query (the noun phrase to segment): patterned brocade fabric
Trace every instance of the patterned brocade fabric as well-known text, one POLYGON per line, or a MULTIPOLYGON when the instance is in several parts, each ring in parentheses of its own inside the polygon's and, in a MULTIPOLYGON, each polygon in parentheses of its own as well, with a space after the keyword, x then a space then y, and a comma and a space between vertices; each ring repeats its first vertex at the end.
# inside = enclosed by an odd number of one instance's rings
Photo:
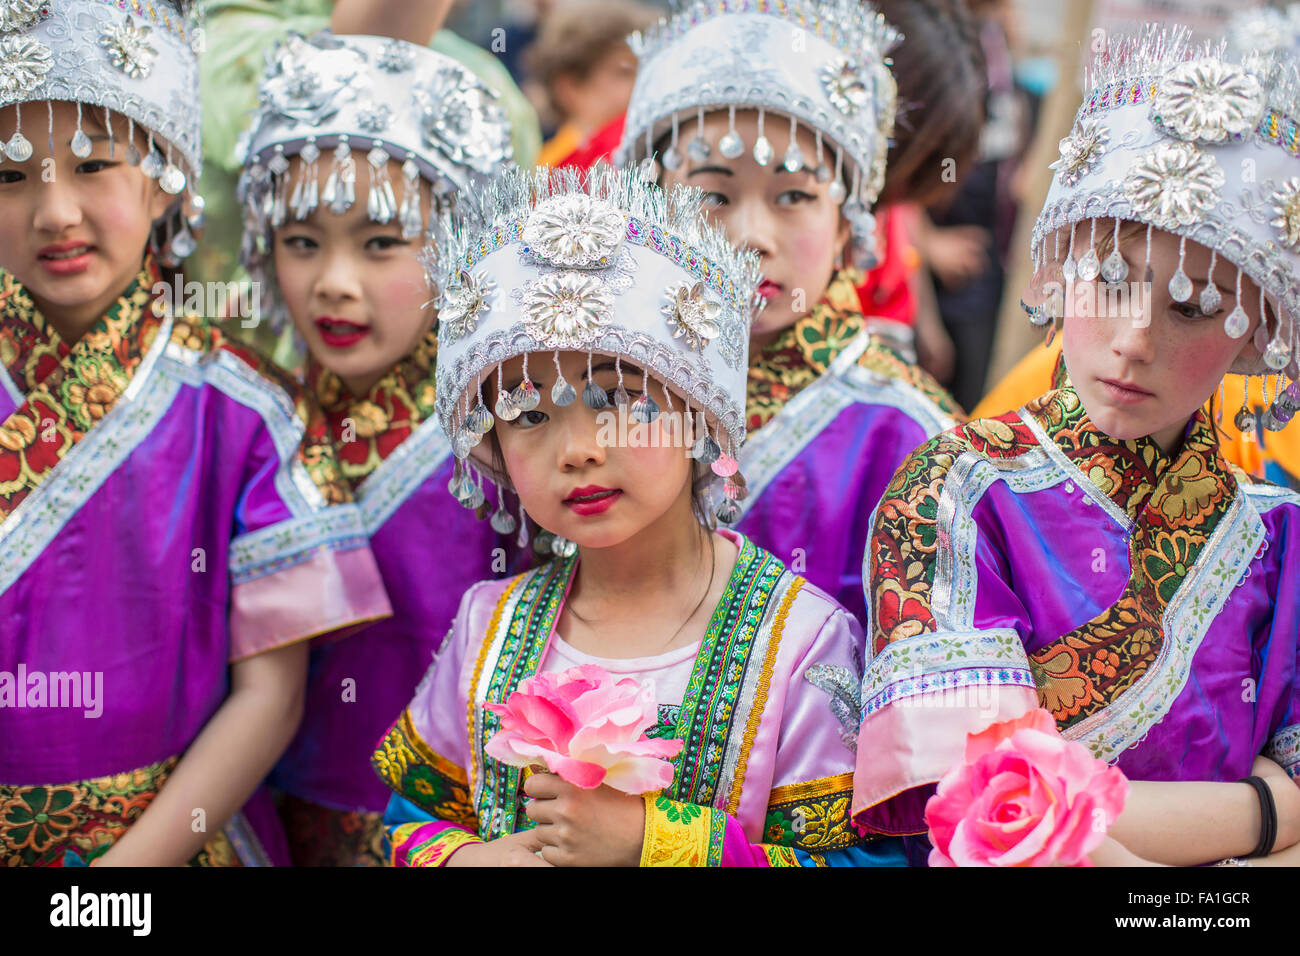
MULTIPOLYGON (((152 292, 161 277, 155 262, 146 260, 140 273, 117 301, 73 346, 67 345, 41 314, 25 288, 8 273, 0 269, 0 359, 25 402, 0 424, 0 521, 12 513, 68 453, 109 412, 128 387, 162 324, 163 301, 152 292)), ((351 500, 330 448, 323 416, 291 378, 257 352, 229 340, 210 321, 192 316, 175 316, 170 344, 204 355, 225 349, 238 357, 255 372, 281 386, 295 401, 295 411, 306 429, 297 454, 328 504, 351 500)))
POLYGON ((467 777, 464 771, 436 753, 421 739, 412 722, 410 712, 406 710, 386 735, 372 758, 372 765, 381 778, 398 794, 437 817, 473 831, 478 829, 478 818, 470 794, 467 777))
MULTIPOLYGON (((747 431, 754 432, 771 420, 789 400, 824 374, 834 360, 867 326, 856 289, 863 281, 862 272, 846 267, 833 277, 823 297, 809 313, 781 332, 777 339, 752 355, 747 382, 747 431)), ((907 362, 879 338, 874 335, 857 364, 881 376, 899 379, 917 388, 946 413, 958 419, 963 417, 961 410, 941 386, 920 368, 907 362)))
POLYGON ((343 474, 354 490, 434 412, 437 341, 435 331, 430 331, 412 351, 361 398, 354 397, 338 377, 313 359, 309 360, 307 375, 308 388, 321 404, 327 418, 343 474))
MULTIPOLYGON (((103 855, 146 810, 180 760, 177 756, 164 761, 123 773, 73 783, 44 786, 0 786, 0 866, 57 866, 87 864, 103 855)), ((225 831, 220 830, 190 862, 190 866, 243 866, 225 831)))
POLYGON ((384 827, 381 813, 337 810, 286 793, 279 804, 279 815, 284 825, 294 866, 321 867, 384 866, 386 861, 383 847, 384 827))
MULTIPOLYGON (((1237 491, 1237 474, 1220 458, 1212 424, 1200 410, 1190 421, 1181 450, 1170 457, 1150 437, 1119 442, 1093 426, 1072 386, 1046 393, 1023 409, 1075 467, 1133 523, 1129 539, 1130 577, 1119 598, 1094 618, 1028 655, 1040 705, 1053 713, 1062 731, 1106 708, 1144 676, 1160 656, 1165 637, 1161 616, 1203 551, 1237 491)), ((1039 449, 1039 439, 1018 412, 975 421, 938 436, 916 451, 898 472, 880 504, 869 550, 872 572, 872 642, 877 654, 891 643, 939 629, 931 605, 940 544, 938 534, 940 499, 954 465, 967 451, 993 462, 1009 463, 1039 449)))

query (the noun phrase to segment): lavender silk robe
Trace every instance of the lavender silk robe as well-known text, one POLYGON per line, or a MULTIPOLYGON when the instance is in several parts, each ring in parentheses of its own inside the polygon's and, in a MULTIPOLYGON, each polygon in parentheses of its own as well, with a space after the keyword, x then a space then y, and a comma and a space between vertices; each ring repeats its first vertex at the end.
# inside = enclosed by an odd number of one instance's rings
POLYGON ((860 365, 865 352, 884 370, 901 361, 862 331, 832 360, 824 373, 788 400, 772 419, 748 436, 739 460, 750 494, 740 505, 743 516, 735 527, 825 591, 863 623, 867 619, 862 590, 862 555, 870 533, 870 516, 896 469, 918 444, 956 423, 927 392, 904 378, 860 365))
POLYGON ((866 671, 854 807, 857 818, 881 833, 924 833, 923 800, 940 777, 962 759, 966 734, 1041 706, 1052 712, 1063 734, 1138 780, 1235 781, 1249 774, 1253 759, 1261 752, 1300 775, 1300 686, 1297 682, 1297 650, 1300 645, 1300 495, 1252 479, 1220 456, 1212 424, 1199 412, 1189 423, 1181 450, 1170 457, 1148 438, 1119 442, 1095 428, 1069 384, 1003 417, 974 421, 927 442, 903 465, 875 514, 875 531, 868 551, 871 659, 866 671))
MULTIPOLYGON (((822 592, 785 569, 774 557, 732 532, 726 532, 741 548, 728 588, 702 640, 674 734, 685 741, 671 786, 647 803, 649 822, 641 865, 803 865, 902 864, 901 848, 895 840, 865 841, 848 820, 861 637, 856 621, 822 592)), ((576 567, 577 558, 556 561, 509 580, 477 584, 465 594, 447 644, 373 757, 376 770, 395 792, 386 817, 393 861, 398 865, 439 865, 464 844, 493 839, 531 825, 520 809, 520 772, 485 755, 484 747, 499 721, 480 706, 485 700, 502 701, 526 678, 541 670, 576 567)))
MULTIPOLYGON (((388 613, 389 607, 355 507, 326 501, 347 499, 324 437, 322 420, 251 354, 200 320, 149 315, 151 271, 145 271, 101 321, 69 350, 49 331, 19 284, 0 272, 7 298, 0 319, 5 344, 0 372, 0 474, 11 479, 0 529, 0 790, 10 810, 0 822, 0 859, 13 863, 76 863, 105 850, 143 807, 228 695, 230 662, 388 613), (64 439, 58 458, 42 459, 41 434, 64 439)), ((283 862, 283 838, 264 792, 208 844, 205 862, 283 862)))

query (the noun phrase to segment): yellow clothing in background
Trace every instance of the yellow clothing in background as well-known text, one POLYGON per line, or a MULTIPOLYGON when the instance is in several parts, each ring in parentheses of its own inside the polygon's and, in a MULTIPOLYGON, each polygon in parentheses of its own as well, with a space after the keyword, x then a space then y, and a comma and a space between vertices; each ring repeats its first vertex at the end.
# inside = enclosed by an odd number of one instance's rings
MULTIPOLYGON (((1247 379, 1237 374, 1225 377, 1222 421, 1218 425, 1219 442, 1224 458, 1256 476, 1264 476, 1267 462, 1274 462, 1295 479, 1300 477, 1300 424, 1293 424, 1278 432, 1264 432, 1263 446, 1251 435, 1243 435, 1231 421, 1235 413, 1242 406, 1247 379)), ((992 417, 1015 409, 1052 388, 1053 372, 1061 352, 1061 340, 1059 335, 1050 347, 1035 348, 1023 359, 984 397, 971 414, 972 419, 992 417)), ((1256 390, 1249 398, 1250 407, 1260 411, 1264 403, 1256 390)))

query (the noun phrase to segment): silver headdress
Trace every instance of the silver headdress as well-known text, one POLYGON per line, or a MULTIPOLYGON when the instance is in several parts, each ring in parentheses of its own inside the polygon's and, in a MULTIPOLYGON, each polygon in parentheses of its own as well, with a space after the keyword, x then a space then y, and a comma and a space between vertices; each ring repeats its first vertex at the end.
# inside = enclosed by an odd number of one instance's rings
MULTIPOLYGON (((494 416, 509 421, 537 407, 540 397, 526 373, 530 354, 543 361, 569 349, 629 360, 665 384, 669 402, 679 395, 687 421, 703 420, 704 426, 691 454, 725 481, 717 513, 723 521, 735 520, 745 487, 735 459, 745 433, 748 334, 755 309, 759 268, 757 255, 736 250, 702 215, 702 191, 679 186, 668 193, 631 172, 600 166, 584 174, 571 170, 510 170, 490 186, 479 203, 444 216, 444 245, 427 256, 430 280, 439 294, 439 384, 435 409, 464 469, 458 470, 452 491, 471 508, 483 503, 481 486, 467 459, 495 421, 483 398, 483 382, 507 360, 525 355, 525 379, 516 389, 499 393, 494 416)), ((652 422, 661 412, 647 391, 630 403, 621 385, 614 401, 636 422, 652 422)), ((563 407, 577 399, 577 390, 560 375, 551 391, 552 402, 563 407)), ((597 410, 610 404, 606 392, 589 383, 582 393, 584 403, 597 410)))
MULTIPOLYGON (((33 104, 64 100, 78 104, 78 126, 69 145, 75 156, 89 156, 92 142, 81 126, 82 108, 102 109, 112 143, 112 112, 127 120, 127 160, 138 165, 168 193, 177 196, 196 183, 201 169, 199 75, 195 46, 200 30, 196 3, 183 0, 0 0, 0 106, 16 105, 14 129, 0 132, 0 160, 22 163, 31 158, 34 150, 27 134, 34 134, 40 121, 32 122, 33 104), (148 148, 142 157, 130 139, 136 124, 148 132, 148 148), (25 133, 23 105, 28 105, 25 133)), ((194 249, 194 241, 183 221, 170 239, 170 252, 181 258, 194 249)), ((201 210, 201 200, 194 196, 194 212, 201 210)), ((46 111, 52 128, 53 114, 47 105, 46 111)))
POLYGON ((700 135, 706 111, 757 109, 759 134, 754 144, 745 144, 733 126, 716 147, 725 158, 737 158, 749 147, 757 164, 782 163, 787 170, 814 169, 820 182, 832 182, 830 190, 851 226, 855 262, 866 266, 874 259, 874 218, 870 211, 883 185, 886 157, 895 119, 897 91, 886 54, 901 37, 869 3, 858 0, 697 0, 676 3, 673 15, 631 42, 641 61, 621 143, 614 157, 620 166, 640 162, 644 175, 653 178, 655 143, 669 136, 658 160, 671 171, 681 167, 686 155, 701 162, 714 148, 700 135), (778 158, 763 131, 766 120, 791 123, 791 146, 778 158), (794 139, 798 125, 808 127, 816 136, 816 155, 806 157, 794 139))
MULTIPOLYGON (((1069 135, 1061 141, 1055 176, 1033 232, 1031 252, 1037 285, 1058 272, 1067 285, 1077 279, 1122 283, 1129 277, 1126 263, 1115 249, 1102 262, 1094 246, 1099 236, 1117 235, 1121 221, 1141 223, 1182 236, 1179 267, 1169 281, 1169 292, 1177 302, 1189 299, 1193 285, 1181 266, 1187 239, 1212 249, 1209 282, 1199 299, 1207 313, 1216 310, 1223 297, 1214 269, 1219 259, 1237 270, 1236 291, 1244 273, 1260 285, 1260 312, 1270 296, 1277 321, 1271 330, 1261 321, 1254 340, 1261 359, 1231 369, 1242 375, 1274 375, 1277 396, 1265 426, 1281 428, 1300 404, 1297 338, 1300 331, 1300 75, 1294 56, 1246 57, 1247 66, 1225 54, 1225 44, 1192 46, 1185 29, 1149 29, 1142 35, 1123 38, 1091 66, 1087 93, 1069 135), (1294 384, 1283 390, 1280 372, 1294 384)), ((1059 318, 1059 297, 1026 309, 1037 325, 1059 318)), ((1225 332, 1238 338, 1248 330, 1249 318, 1239 304, 1225 318, 1225 332)))
MULTIPOLYGON (((420 236, 437 220, 436 213, 454 193, 472 197, 513 157, 508 121, 495 93, 455 60, 426 48, 395 39, 370 36, 336 36, 327 30, 308 38, 292 33, 269 54, 251 126, 241 136, 236 152, 244 166, 238 190, 246 214, 242 260, 267 297, 275 300, 269 246, 272 230, 292 218, 301 221, 323 205, 339 215, 363 200, 372 222, 399 222, 404 239, 420 236), (400 192, 395 189, 387 168, 391 159, 402 159, 400 192), (421 180, 430 184, 435 210, 425 210, 421 196, 421 180), (318 161, 331 164, 323 188, 318 185, 318 161), (358 169, 367 171, 365 195, 357 196, 358 169), (291 157, 301 157, 299 175, 291 182, 291 157)), ((279 303, 270 301, 266 311, 282 319, 279 303)))

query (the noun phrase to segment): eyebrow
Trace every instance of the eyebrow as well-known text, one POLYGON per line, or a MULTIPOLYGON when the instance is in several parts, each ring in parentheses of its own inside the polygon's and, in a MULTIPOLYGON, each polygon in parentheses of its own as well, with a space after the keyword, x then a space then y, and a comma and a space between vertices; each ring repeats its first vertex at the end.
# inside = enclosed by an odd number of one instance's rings
POLYGON ((690 170, 687 175, 687 179, 697 174, 712 173, 734 176, 734 172, 729 168, 721 166, 703 166, 690 170))
MULTIPOLYGON (((596 372, 606 371, 617 372, 618 366, 612 361, 607 360, 594 365, 592 369, 593 378, 596 372)), ((625 375, 644 375, 643 370, 639 367, 626 362, 622 362, 621 367, 625 375)), ((583 380, 588 379, 585 370, 582 375, 583 380)))

